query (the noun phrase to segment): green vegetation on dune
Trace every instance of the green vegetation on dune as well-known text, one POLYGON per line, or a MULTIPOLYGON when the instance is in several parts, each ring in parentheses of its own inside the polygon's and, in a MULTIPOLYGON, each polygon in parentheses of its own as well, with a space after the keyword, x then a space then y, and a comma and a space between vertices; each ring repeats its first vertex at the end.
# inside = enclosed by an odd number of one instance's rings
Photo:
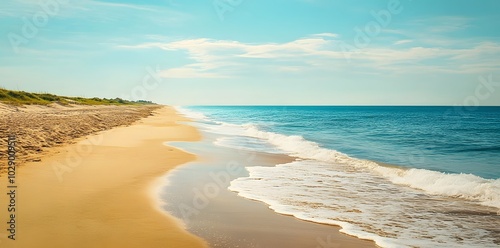
POLYGON ((32 93, 21 91, 14 91, 0 88, 0 103, 15 105, 32 105, 30 104, 45 105, 55 103, 66 105, 67 104, 97 105, 135 105, 154 104, 153 102, 141 100, 137 101, 130 101, 119 98, 111 99, 93 97, 95 98, 71 97, 60 96, 56 95, 47 93, 32 93))

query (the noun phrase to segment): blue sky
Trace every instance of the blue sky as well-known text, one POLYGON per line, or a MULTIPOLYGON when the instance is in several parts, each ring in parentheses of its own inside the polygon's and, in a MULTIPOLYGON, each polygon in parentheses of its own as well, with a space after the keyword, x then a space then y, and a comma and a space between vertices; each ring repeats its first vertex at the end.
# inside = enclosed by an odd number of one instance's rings
POLYGON ((10 89, 78 96, 119 97, 135 100, 146 99, 161 103, 178 105, 227 104, 430 105, 500 105, 500 1, 492 0, 471 1, 467 0, 353 0, 349 1, 331 0, 153 0, 149 1, 129 0, 6 0, 0 2, 0 86, 10 89))

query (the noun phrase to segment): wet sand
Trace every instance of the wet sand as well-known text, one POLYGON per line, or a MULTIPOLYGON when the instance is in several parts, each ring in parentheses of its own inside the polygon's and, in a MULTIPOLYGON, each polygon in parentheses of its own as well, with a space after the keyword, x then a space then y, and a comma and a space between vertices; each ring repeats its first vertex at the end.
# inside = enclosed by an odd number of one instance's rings
POLYGON ((172 171, 162 181, 169 184, 161 190, 161 198, 169 202, 163 205, 163 209, 169 212, 186 223, 189 231, 207 240, 212 247, 225 248, 240 247, 245 248, 264 247, 268 248, 281 247, 301 248, 306 247, 376 247, 374 242, 360 239, 340 233, 340 227, 304 221, 296 218, 275 213, 266 204, 240 197, 234 192, 227 190, 230 181, 238 177, 249 175, 243 167, 252 165, 267 166, 294 161, 292 157, 275 154, 243 152, 228 148, 216 147, 211 144, 212 138, 210 134, 204 134, 204 141, 192 143, 177 143, 171 144, 197 155, 199 159, 177 168, 172 171))

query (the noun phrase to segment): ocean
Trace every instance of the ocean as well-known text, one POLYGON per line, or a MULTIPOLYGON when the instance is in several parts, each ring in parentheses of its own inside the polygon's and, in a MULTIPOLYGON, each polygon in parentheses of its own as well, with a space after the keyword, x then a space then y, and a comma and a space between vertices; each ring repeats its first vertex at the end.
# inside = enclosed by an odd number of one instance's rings
POLYGON ((263 202, 276 212, 319 223, 339 225, 344 233, 365 239, 373 240, 381 247, 500 247, 500 107, 425 107, 303 106, 191 106, 176 108, 182 113, 195 121, 194 125, 203 131, 218 135, 213 145, 248 151, 263 152, 287 155, 298 158, 293 162, 272 167, 255 165, 247 166, 248 176, 234 179, 228 189, 243 197, 263 202))

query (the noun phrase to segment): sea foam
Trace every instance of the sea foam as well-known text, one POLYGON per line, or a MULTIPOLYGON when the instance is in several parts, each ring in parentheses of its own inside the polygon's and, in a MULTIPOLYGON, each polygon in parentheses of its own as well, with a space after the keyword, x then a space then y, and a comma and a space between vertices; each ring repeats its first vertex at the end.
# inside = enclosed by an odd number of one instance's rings
POLYGON ((306 140, 301 136, 296 135, 290 136, 271 132, 263 131, 252 125, 243 126, 246 135, 266 140, 290 155, 300 158, 309 159, 332 163, 340 163, 368 169, 381 175, 389 179, 391 182, 426 191, 428 193, 454 197, 458 197, 479 202, 484 205, 498 208, 500 213, 500 179, 486 179, 470 174, 451 174, 423 169, 392 167, 382 166, 374 162, 350 157, 347 155, 334 150, 323 148, 318 144, 314 142, 306 140))
MULTIPOLYGON (((450 174, 431 170, 382 165, 372 161, 355 158, 335 150, 326 148, 299 135, 287 135, 263 130, 258 124, 249 123, 240 125, 211 120, 206 116, 191 111, 186 114, 190 118, 202 120, 196 125, 205 131, 222 135, 214 141, 215 145, 247 150, 281 152, 298 158, 298 161, 273 167, 248 167, 249 177, 239 178, 231 182, 229 189, 244 197, 265 202, 276 212, 291 215, 304 220, 342 226, 342 232, 362 238, 374 240, 381 247, 448 247, 451 243, 455 247, 496 247, 497 237, 491 235, 490 230, 495 230, 498 221, 490 221, 496 211, 500 215, 500 179, 486 179, 470 174, 450 174)), ((187 112, 180 108, 181 113, 187 112)))

